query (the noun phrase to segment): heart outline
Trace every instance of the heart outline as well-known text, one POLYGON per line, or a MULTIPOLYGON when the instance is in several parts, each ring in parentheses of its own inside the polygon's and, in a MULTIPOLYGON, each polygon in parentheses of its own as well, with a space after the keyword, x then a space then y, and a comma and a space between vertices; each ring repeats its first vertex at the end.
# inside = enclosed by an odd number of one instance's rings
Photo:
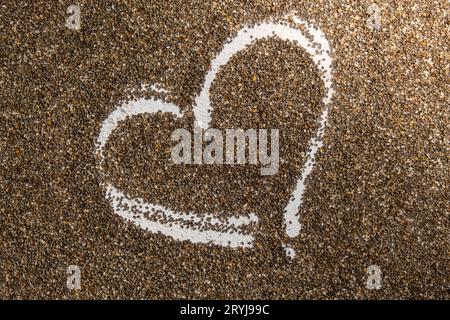
MULTIPOLYGON (((292 238, 299 235, 301 227, 299 213, 301 208, 303 195, 306 188, 305 182, 314 167, 316 153, 323 146, 322 137, 327 124, 329 109, 333 93, 332 82, 331 50, 327 39, 322 31, 300 18, 289 14, 285 18, 304 27, 312 39, 308 39, 301 30, 291 27, 286 24, 267 22, 259 24, 253 27, 243 27, 234 38, 228 40, 220 52, 212 61, 200 94, 196 97, 193 108, 194 117, 196 126, 207 129, 211 120, 210 114, 212 107, 210 102, 209 91, 212 84, 220 67, 226 65, 233 55, 244 49, 258 39, 276 36, 284 40, 292 41, 306 50, 317 67, 325 70, 322 77, 326 91, 323 101, 324 107, 319 122, 319 128, 310 140, 307 158, 293 192, 283 214, 283 222, 288 236, 292 238), (320 50, 318 54, 312 44, 319 44, 320 50)), ((231 247, 242 247, 247 248, 253 246, 254 236, 243 228, 258 223, 259 219, 254 213, 237 217, 223 218, 213 214, 181 213, 173 211, 166 207, 145 202, 142 198, 131 198, 109 183, 102 180, 101 184, 106 188, 106 197, 111 202, 114 212, 126 220, 130 221, 144 229, 169 236, 176 240, 210 244, 231 247), (171 225, 145 219, 142 210, 140 217, 129 209, 134 207, 136 211, 144 209, 164 214, 165 218, 176 220, 171 225), (189 226, 184 226, 182 222, 190 222, 189 226)), ((145 113, 154 113, 158 112, 169 113, 178 118, 182 116, 179 107, 173 104, 159 100, 138 99, 140 100, 128 102, 116 108, 103 122, 96 143, 96 153, 99 159, 99 168, 101 172, 104 159, 103 150, 112 132, 120 122, 132 116, 145 113)))

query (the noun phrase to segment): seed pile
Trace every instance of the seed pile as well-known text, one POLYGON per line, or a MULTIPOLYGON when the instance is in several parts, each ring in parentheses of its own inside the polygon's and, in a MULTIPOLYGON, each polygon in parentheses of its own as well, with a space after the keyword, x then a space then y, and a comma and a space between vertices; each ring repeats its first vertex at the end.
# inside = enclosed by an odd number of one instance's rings
POLYGON ((379 31, 367 28, 369 1, 253 1, 243 4, 239 1, 81 1, 81 31, 69 30, 63 25, 70 2, 36 1, 27 5, 7 0, 0 5, 0 146, 2 154, 0 172, 0 298, 284 298, 449 298, 449 207, 449 73, 447 41, 449 3, 442 1, 434 3, 416 0, 404 5, 392 0, 380 2, 382 27, 379 31), (301 217, 302 229, 299 237, 288 240, 282 227, 282 212, 303 163, 309 137, 316 131, 324 93, 320 72, 302 49, 276 38, 263 39, 236 55, 219 73, 210 93, 214 107, 211 128, 280 128, 280 164, 279 174, 261 178, 258 166, 175 166, 170 162, 170 133, 177 128, 193 129, 192 100, 199 93, 211 61, 231 35, 244 26, 292 12, 322 28, 333 48, 335 94, 325 139, 307 189, 301 217), (107 178, 128 193, 183 211, 212 212, 224 215, 256 212, 261 220, 254 249, 248 250, 194 245, 146 232, 114 215, 105 195, 95 156, 95 142, 101 123, 119 103, 141 97, 165 99, 181 107, 184 117, 176 120, 166 114, 137 116, 122 123, 112 136, 105 151, 107 178), (375 263, 383 272, 383 288, 373 291, 366 289, 367 267, 375 263), (66 267, 80 265, 82 290, 70 292, 66 287, 66 267), (295 259, 288 259, 282 246, 287 241, 296 251, 295 259), (141 85, 159 83, 169 93, 165 94, 141 85))

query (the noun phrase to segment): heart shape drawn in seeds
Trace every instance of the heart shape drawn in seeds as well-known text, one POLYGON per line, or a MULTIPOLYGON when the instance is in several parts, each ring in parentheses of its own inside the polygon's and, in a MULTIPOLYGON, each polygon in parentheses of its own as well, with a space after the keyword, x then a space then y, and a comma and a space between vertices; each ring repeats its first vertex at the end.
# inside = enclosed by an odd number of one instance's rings
MULTIPOLYGON (((320 116, 318 129, 309 142, 308 147, 307 158, 283 214, 285 233, 292 238, 298 236, 301 228, 300 219, 300 211, 302 203, 302 199, 306 186, 305 182, 314 167, 316 153, 322 145, 323 133, 327 123, 329 109, 333 93, 332 86, 332 70, 329 44, 323 32, 302 19, 295 16, 285 16, 286 23, 278 23, 266 22, 252 26, 242 28, 234 38, 228 40, 221 51, 213 60, 209 71, 206 75, 202 90, 195 100, 193 111, 196 126, 203 129, 207 129, 211 120, 210 88, 220 68, 226 65, 233 55, 244 49, 258 39, 276 37, 302 47, 310 56, 312 60, 319 70, 323 70, 322 78, 326 90, 323 98, 324 108, 320 116)), ((111 203, 114 212, 126 220, 154 233, 160 233, 176 240, 230 247, 252 248, 255 239, 251 229, 260 221, 255 213, 243 216, 226 218, 212 214, 188 212, 176 212, 164 206, 149 203, 140 198, 131 198, 111 184, 105 181, 101 183, 106 190, 106 197, 111 203)), ((99 167, 101 173, 104 159, 103 150, 110 136, 120 122, 130 117, 145 113, 151 114, 159 112, 168 113, 178 118, 182 116, 179 106, 159 100, 138 99, 119 106, 102 123, 95 150, 99 160, 99 167)), ((293 249, 283 245, 288 255, 293 257, 293 249)))

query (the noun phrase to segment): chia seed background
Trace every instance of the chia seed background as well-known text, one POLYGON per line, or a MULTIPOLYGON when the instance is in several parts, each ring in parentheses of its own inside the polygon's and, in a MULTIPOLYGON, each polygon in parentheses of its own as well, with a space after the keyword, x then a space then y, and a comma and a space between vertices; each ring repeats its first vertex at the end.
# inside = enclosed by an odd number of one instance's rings
POLYGON ((450 278, 449 200, 450 196, 448 1, 381 1, 381 30, 367 28, 369 1, 166 1, 77 1, 81 9, 81 29, 77 31, 65 28, 66 10, 72 1, 1 1, 0 10, 0 299, 186 298, 313 299, 336 298, 449 298, 450 278), (192 103, 200 89, 211 59, 219 52, 224 41, 243 26, 290 12, 314 23, 325 32, 333 50, 335 93, 323 147, 308 185, 301 216, 302 228, 300 236, 291 242, 297 253, 294 261, 287 258, 281 245, 284 235, 281 226, 283 205, 302 162, 302 144, 290 135, 314 129, 309 117, 320 107, 321 85, 307 58, 289 46, 271 41, 243 53, 224 70, 213 91, 230 95, 229 104, 219 105, 215 125, 223 129, 236 121, 236 125, 279 124, 285 131, 282 158, 287 160, 277 177, 262 178, 245 168, 225 169, 226 174, 210 169, 192 169, 198 178, 181 177, 177 169, 189 175, 188 169, 175 168, 170 174, 162 165, 167 147, 163 132, 171 132, 178 124, 161 115, 142 117, 115 134, 118 139, 109 148, 110 166, 109 174, 131 192, 188 208, 215 204, 194 202, 222 182, 220 207, 228 209, 257 205, 264 225, 252 250, 238 250, 179 242, 143 231, 114 214, 104 195, 94 155, 95 142, 101 123, 117 104, 134 96, 161 97, 158 93, 139 90, 141 83, 160 83, 172 93, 166 98, 180 106, 187 116, 179 125, 189 126, 192 103), (377 264, 383 272, 382 290, 366 290, 367 266, 377 264), (69 291, 66 287, 66 267, 77 264, 81 269, 81 290, 69 291), (276 111, 281 105, 290 108, 287 99, 310 106, 309 113, 276 111), (232 94, 241 85, 248 94, 241 100, 232 94), (267 103, 261 103, 253 93, 270 94, 267 103), (258 60, 258 51, 269 51, 271 59, 258 60), (288 87, 293 81, 304 90, 292 93, 288 87), (286 80, 290 69, 297 72, 286 80))

